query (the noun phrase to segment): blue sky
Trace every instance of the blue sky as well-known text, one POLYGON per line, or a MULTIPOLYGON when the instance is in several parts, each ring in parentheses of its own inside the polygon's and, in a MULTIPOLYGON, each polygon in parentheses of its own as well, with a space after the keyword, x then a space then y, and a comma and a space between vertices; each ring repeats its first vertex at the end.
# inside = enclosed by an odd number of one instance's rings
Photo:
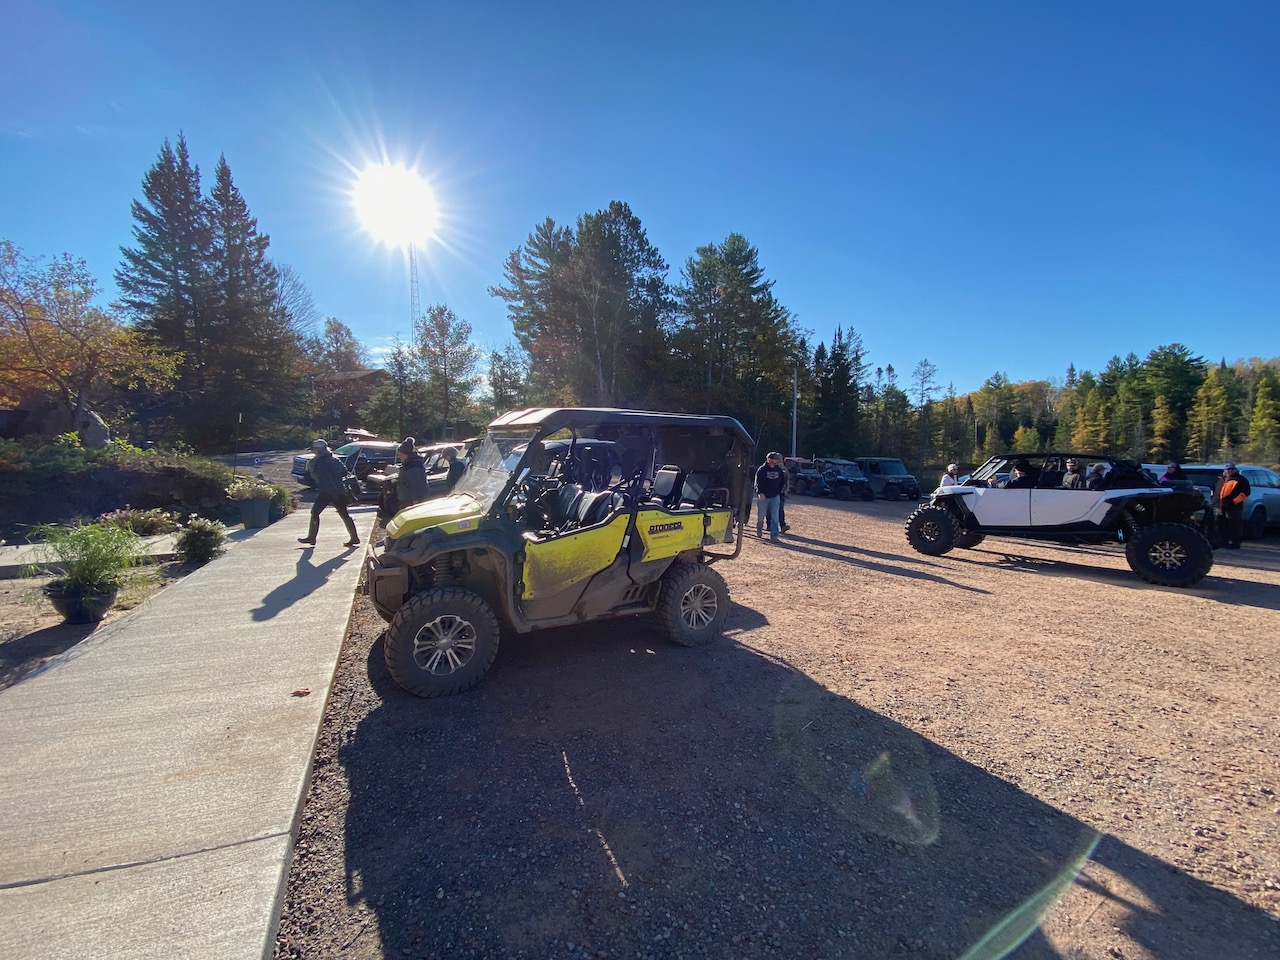
POLYGON ((163 140, 183 132, 208 184, 222 153, 279 261, 294 267, 323 312, 339 318, 375 349, 409 330, 409 281, 403 254, 379 246, 361 230, 348 197, 356 171, 372 159, 412 163, 434 184, 442 222, 419 267, 423 304, 445 302, 473 325, 478 343, 498 348, 511 338, 504 307, 487 289, 502 282, 502 261, 545 216, 566 224, 617 199, 628 202, 677 276, 694 249, 738 231, 754 243, 779 298, 820 341, 840 325, 861 335, 873 367, 893 364, 904 384, 921 358, 964 392, 998 370, 1016 380, 1061 377, 1068 361, 1098 371, 1111 356, 1178 341, 1211 359, 1280 355, 1280 4, 1273 2, 955 2, 527 4, 482 2, 187 4, 10 0, 0 72, 0 233, 29 254, 83 256, 112 295, 120 245, 131 243, 130 205, 163 140))

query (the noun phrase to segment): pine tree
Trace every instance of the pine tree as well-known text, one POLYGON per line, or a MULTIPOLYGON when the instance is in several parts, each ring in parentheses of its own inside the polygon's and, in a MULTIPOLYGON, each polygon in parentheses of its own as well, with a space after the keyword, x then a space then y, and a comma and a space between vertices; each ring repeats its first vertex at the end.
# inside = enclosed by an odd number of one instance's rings
POLYGON ((1210 370, 1197 392, 1189 417, 1187 456, 1194 460, 1205 461, 1221 452, 1229 441, 1230 403, 1226 389, 1219 374, 1219 369, 1210 370))
POLYGON ((1272 384, 1267 378, 1259 379, 1255 392, 1252 413, 1249 422, 1249 449, 1251 458, 1261 463, 1274 464, 1280 459, 1280 400, 1273 396, 1272 384))
POLYGON ((132 201, 134 248, 121 247, 124 259, 115 276, 122 295, 120 302, 132 317, 134 327, 158 347, 184 355, 178 391, 188 397, 203 391, 211 341, 212 304, 209 289, 209 266, 212 244, 207 205, 201 194, 199 167, 192 165, 184 136, 180 135, 175 150, 166 138, 156 162, 143 177, 143 200, 132 201))
POLYGON ((446 436, 456 422, 470 415, 472 398, 479 379, 476 372, 482 353, 471 341, 472 326, 444 305, 434 305, 414 326, 411 352, 420 378, 426 383, 436 422, 443 427, 446 436))

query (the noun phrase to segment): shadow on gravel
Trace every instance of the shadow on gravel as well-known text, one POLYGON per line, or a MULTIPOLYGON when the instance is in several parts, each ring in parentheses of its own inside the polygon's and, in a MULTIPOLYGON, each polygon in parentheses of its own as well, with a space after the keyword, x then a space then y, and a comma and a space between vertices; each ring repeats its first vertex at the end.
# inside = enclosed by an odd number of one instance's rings
MULTIPOLYGON (((1280 585, 1236 578, 1230 575, 1234 567, 1246 566, 1223 561, 1222 550, 1216 554, 1214 566, 1207 577, 1197 585, 1185 588, 1156 586, 1145 581, 1127 567, 1121 569, 1044 557, 1027 556, 981 546, 967 551, 967 555, 947 556, 958 562, 983 565, 993 563, 1013 569, 1092 581, 1138 590, 1160 590, 1191 595, 1231 605, 1247 606, 1271 610, 1280 610, 1280 585)), ((1106 555, 1105 549, 1074 548, 1096 554, 1106 555)), ((1254 569, 1265 570, 1269 568, 1260 565, 1254 569)), ((1123 555, 1112 552, 1113 557, 1123 555)))
MULTIPOLYGON (((864 550, 854 545, 840 544, 791 535, 786 535, 779 546, 810 555, 852 564, 881 573, 934 583, 974 593, 989 594, 986 590, 961 584, 943 577, 898 565, 905 558, 872 551, 864 550), (882 563, 870 558, 883 558, 894 563, 882 563)), ((935 566, 932 561, 913 558, 913 562, 935 566)))
MULTIPOLYGON (((1123 937, 1159 958, 1263 957, 1274 925, 1265 914, 1116 839, 1104 836, 881 715, 828 691, 786 665, 727 639, 692 651, 664 642, 645 619, 510 638, 483 684, 462 696, 428 702, 405 695, 385 675, 380 641, 369 650, 368 677, 381 700, 338 752, 351 792, 344 840, 350 897, 375 915, 385 958, 403 957, 853 957, 992 958, 1005 955, 1025 937, 1017 958, 1096 956, 1123 937), (1088 915, 1071 924, 1072 942, 1059 952, 1034 925, 1073 881, 1088 915), (1076 881, 1076 868, 1090 858, 1085 877, 1076 881)), ((750 612, 736 607, 727 627, 732 632, 750 612)))

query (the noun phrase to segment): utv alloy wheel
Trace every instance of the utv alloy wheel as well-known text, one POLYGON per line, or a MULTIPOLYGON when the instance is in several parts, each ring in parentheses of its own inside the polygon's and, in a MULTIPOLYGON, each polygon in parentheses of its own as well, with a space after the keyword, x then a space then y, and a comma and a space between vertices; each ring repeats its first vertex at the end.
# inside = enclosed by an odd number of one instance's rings
POLYGON ((664 574, 655 613, 659 627, 671 642, 684 646, 699 646, 710 642, 721 630, 728 613, 729 597, 727 585, 718 572, 703 563, 676 563, 664 574))
POLYGON ((1185 587, 1195 584, 1205 577, 1213 565, 1213 550, 1204 536, 1187 524, 1163 522, 1138 529, 1126 545, 1126 557, 1132 570, 1148 582, 1163 586, 1185 587))
POLYGON ((905 533, 907 541, 916 551, 929 556, 938 556, 949 552, 955 544, 957 536, 957 525, 951 513, 945 507, 929 504, 917 508, 908 518, 905 525, 905 533))
POLYGON ((435 588, 415 596, 398 610, 384 637, 384 660, 391 677, 407 691, 421 697, 433 698, 458 693, 476 684, 489 671, 500 643, 498 620, 484 600, 470 591, 457 588, 435 588))

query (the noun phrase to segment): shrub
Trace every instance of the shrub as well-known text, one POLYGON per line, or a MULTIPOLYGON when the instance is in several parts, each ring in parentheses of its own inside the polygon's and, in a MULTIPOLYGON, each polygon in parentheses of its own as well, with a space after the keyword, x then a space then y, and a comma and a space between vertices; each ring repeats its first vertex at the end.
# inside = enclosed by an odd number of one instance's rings
POLYGON ((91 462, 91 455, 78 446, 62 443, 59 437, 59 443, 41 446, 32 451, 29 458, 30 463, 29 480, 38 484, 58 477, 75 476, 89 469, 91 462))
POLYGON ((185 528, 181 530, 175 539, 175 545, 178 556, 182 562, 200 565, 207 563, 224 552, 228 541, 228 528, 219 522, 192 514, 185 528))
POLYGON ((236 477, 226 488, 227 495, 231 500, 240 501, 258 499, 270 499, 274 497, 276 492, 276 487, 262 480, 246 477, 236 477))
POLYGON ((33 551, 34 561, 24 566, 23 573, 29 575, 51 572, 68 588, 90 592, 119 586, 128 571, 146 560, 145 550, 141 538, 130 530, 117 526, 96 524, 46 525, 34 527, 30 536, 38 540, 33 551))
POLYGON ((127 507, 102 515, 97 519, 100 524, 120 526, 144 537, 170 533, 179 529, 180 525, 172 515, 160 508, 144 510, 127 507))
POLYGON ((272 484, 273 493, 270 506, 270 517, 272 522, 285 516, 297 509, 298 501, 293 491, 280 484, 272 484))

